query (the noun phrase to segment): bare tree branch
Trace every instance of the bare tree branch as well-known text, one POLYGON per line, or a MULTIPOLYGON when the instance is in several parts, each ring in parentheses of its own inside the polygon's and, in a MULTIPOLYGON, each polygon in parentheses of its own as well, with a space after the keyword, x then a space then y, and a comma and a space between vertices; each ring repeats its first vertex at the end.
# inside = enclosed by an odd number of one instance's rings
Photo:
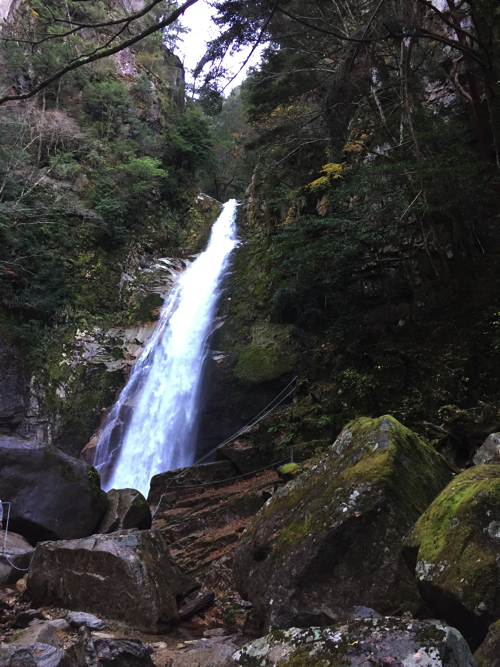
POLYGON ((174 11, 165 19, 147 28, 134 37, 128 39, 113 47, 108 48, 102 47, 91 55, 80 56, 67 66, 62 68, 32 88, 29 92, 16 95, 5 95, 0 98, 0 105, 10 101, 29 99, 66 74, 80 67, 115 54, 131 46, 152 34, 159 31, 175 22, 188 8, 195 4, 199 0, 188 0, 175 11, 174 11))

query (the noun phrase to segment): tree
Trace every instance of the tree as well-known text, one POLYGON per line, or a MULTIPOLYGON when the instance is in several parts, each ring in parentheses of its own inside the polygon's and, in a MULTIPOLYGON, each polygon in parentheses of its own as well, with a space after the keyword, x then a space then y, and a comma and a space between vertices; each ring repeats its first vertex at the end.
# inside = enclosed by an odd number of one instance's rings
POLYGON ((383 106, 377 91, 389 85, 399 93, 401 108, 406 109, 407 121, 411 133, 411 79, 440 47, 440 54, 448 58, 450 77, 457 90, 467 101, 474 124, 482 158, 486 162, 491 159, 491 138, 494 137, 497 166, 500 162, 500 14, 495 0, 477 0, 467 3, 456 0, 446 0, 447 7, 445 11, 429 0, 399 0, 395 2, 347 0, 341 3, 317 0, 306 5, 295 0, 285 0, 248 2, 244 0, 215 0, 213 4, 218 12, 215 22, 223 32, 210 44, 207 54, 198 66, 198 75, 210 64, 210 70, 205 75, 205 88, 222 89, 221 78, 227 74, 224 64, 224 57, 233 50, 256 47, 260 42, 270 43, 266 56, 266 67, 260 70, 261 81, 277 83, 281 94, 286 99, 288 85, 297 99, 297 94, 313 96, 318 86, 329 89, 328 95, 322 97, 323 115, 329 125, 345 122, 359 99, 371 95, 379 111, 383 106), (488 112, 482 108, 482 96, 488 99, 488 112))
POLYGON ((250 182, 255 165, 248 152, 244 150, 244 145, 247 138, 248 127, 244 117, 241 88, 237 86, 222 103, 222 108, 218 113, 208 116, 208 122, 215 144, 216 162, 215 169, 210 172, 200 185, 203 191, 213 196, 218 200, 223 201, 233 198, 241 198, 250 182))
POLYGON ((0 105, 10 101, 27 99, 36 95, 64 76, 84 66, 115 54, 134 45, 157 32, 164 31, 175 23, 197 0, 187 0, 180 6, 169 0, 152 0, 139 11, 125 10, 123 4, 117 5, 110 0, 99 2, 95 0, 70 0, 64 4, 65 12, 61 12, 61 5, 53 0, 49 1, 35 0, 16 19, 2 28, 0 38, 3 48, 2 59, 8 63, 10 72, 16 67, 20 76, 12 87, 14 91, 0 95, 0 105), (25 71, 25 56, 29 52, 31 65, 35 67, 35 77, 25 71))

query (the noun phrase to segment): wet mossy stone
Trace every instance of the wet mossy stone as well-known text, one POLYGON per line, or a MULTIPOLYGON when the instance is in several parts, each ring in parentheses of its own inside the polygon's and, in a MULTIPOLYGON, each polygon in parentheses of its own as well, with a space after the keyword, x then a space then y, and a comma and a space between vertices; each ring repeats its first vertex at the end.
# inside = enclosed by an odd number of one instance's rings
POLYGON ((285 374, 290 372, 293 368, 293 357, 273 347, 251 347, 239 353, 234 371, 234 375, 236 379, 242 382, 250 384, 257 384, 276 379, 285 374))
POLYGON ((307 469, 299 464, 294 462, 292 462, 282 466, 278 468, 278 472, 280 479, 286 482, 290 481, 296 477, 307 469))
POLYGON ((429 606, 460 630, 471 644, 477 647, 485 638, 489 625, 500 618, 500 465, 493 464, 474 467, 455 477, 424 513, 407 539, 403 552, 409 564, 414 567, 420 593, 429 606))
POLYGON ((274 607, 283 605, 310 611, 322 609, 335 619, 347 618, 354 607, 367 606, 383 614, 399 610, 415 613, 421 603, 415 583, 401 555, 401 540, 422 513, 449 481, 451 474, 442 458, 425 442, 390 416, 377 419, 362 418, 348 426, 318 464, 278 490, 249 524, 240 541, 234 556, 234 573, 240 594, 254 604, 264 622, 270 624, 274 607))
POLYGON ((295 627, 287 631, 277 630, 242 647, 223 663, 223 667, 360 667, 366 665, 373 667, 386 667, 391 664, 412 667, 477 667, 469 648, 459 632, 446 624, 436 620, 414 621, 386 617, 358 619, 324 628, 314 627, 303 629, 295 627))

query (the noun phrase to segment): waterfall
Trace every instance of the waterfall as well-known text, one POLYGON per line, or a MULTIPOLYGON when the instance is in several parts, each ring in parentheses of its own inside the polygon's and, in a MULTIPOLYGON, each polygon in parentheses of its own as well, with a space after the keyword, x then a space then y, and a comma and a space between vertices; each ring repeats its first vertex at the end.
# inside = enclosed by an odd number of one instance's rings
POLYGON ((195 455, 202 374, 203 365, 208 351, 208 338, 211 332, 222 279, 225 273, 230 255, 236 244, 236 201, 232 200, 225 204, 221 214, 214 224, 207 248, 181 276, 164 304, 156 330, 132 371, 128 382, 109 415, 96 450, 95 466, 101 473, 103 488, 135 488, 147 496, 151 477, 157 473, 187 466, 193 463, 195 455))

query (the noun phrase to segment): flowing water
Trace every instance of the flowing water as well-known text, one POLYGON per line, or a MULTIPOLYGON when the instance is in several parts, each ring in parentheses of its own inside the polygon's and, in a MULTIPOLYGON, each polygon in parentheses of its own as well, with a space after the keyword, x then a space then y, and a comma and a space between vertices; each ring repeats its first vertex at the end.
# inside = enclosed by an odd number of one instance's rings
POLYGON ((208 349, 208 338, 211 332, 222 279, 226 271, 230 254, 237 244, 235 219, 237 203, 233 200, 226 203, 220 216, 214 224, 207 248, 183 274, 164 304, 156 330, 133 369, 129 380, 109 416, 97 447, 95 465, 102 474, 102 488, 135 488, 147 496, 151 477, 158 473, 187 466, 193 463, 195 456, 202 372, 208 349))

